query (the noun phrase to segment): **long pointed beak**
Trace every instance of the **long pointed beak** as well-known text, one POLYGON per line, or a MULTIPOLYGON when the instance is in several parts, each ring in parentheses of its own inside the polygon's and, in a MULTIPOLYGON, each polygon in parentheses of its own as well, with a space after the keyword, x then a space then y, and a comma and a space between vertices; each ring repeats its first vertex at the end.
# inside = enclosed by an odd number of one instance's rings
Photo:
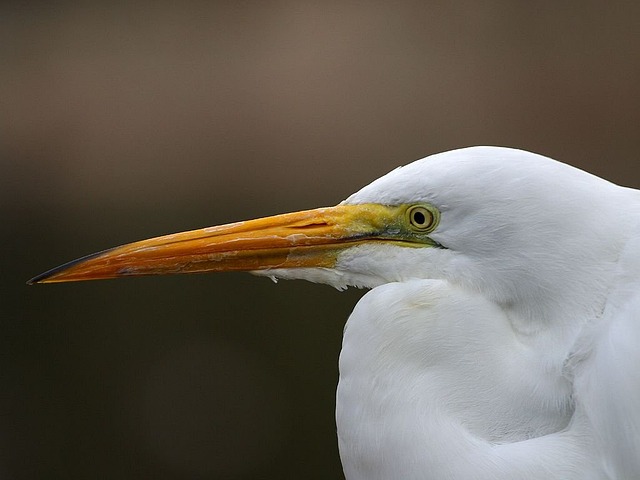
POLYGON ((29 280, 28 284, 90 280, 132 276, 223 271, 249 271, 280 268, 321 267, 331 268, 335 265, 338 254, 344 249, 365 241, 378 240, 397 240, 387 235, 389 231, 397 232, 398 218, 402 218, 402 206, 387 206, 375 204, 343 205, 280 215, 179 233, 144 240, 103 251, 70 262, 48 271, 29 280))

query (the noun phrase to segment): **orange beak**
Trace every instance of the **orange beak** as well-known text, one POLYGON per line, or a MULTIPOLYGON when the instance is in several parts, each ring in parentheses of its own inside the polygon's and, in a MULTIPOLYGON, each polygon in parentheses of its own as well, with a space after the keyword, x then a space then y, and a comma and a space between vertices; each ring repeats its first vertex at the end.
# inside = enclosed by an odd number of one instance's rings
POLYGON ((28 284, 90 280, 132 276, 223 271, 250 271, 270 269, 312 267, 334 267, 340 251, 367 241, 407 241, 397 236, 402 227, 406 206, 387 206, 376 204, 356 205, 345 205, 298 212, 185 232, 148 239, 103 251, 70 262, 48 271, 31 279, 28 284))

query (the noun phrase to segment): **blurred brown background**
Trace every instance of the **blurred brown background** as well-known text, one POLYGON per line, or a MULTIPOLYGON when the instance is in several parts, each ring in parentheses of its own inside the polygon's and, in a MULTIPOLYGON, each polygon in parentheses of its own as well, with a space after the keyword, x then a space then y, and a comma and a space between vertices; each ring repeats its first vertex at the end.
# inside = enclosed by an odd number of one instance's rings
POLYGON ((640 2, 463 2, 317 2, 284 0, 260 2, 4 2, 0 8, 0 209, 2 234, 0 478, 314 479, 341 478, 332 411, 343 322, 362 292, 338 293, 328 287, 296 282, 273 283, 244 274, 202 275, 28 287, 24 283, 30 276, 80 255, 149 236, 281 212, 336 203, 393 167, 435 152, 479 143, 515 146, 551 156, 628 186, 640 187, 640 2))

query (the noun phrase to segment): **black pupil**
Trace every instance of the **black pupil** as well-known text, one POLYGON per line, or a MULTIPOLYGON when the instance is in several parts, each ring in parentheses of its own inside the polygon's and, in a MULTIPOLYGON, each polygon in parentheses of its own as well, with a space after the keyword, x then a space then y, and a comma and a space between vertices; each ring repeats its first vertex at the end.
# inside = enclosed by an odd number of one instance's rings
POLYGON ((425 214, 420 211, 416 211, 413 215, 414 222, 418 225, 423 226, 426 222, 426 218, 425 214))

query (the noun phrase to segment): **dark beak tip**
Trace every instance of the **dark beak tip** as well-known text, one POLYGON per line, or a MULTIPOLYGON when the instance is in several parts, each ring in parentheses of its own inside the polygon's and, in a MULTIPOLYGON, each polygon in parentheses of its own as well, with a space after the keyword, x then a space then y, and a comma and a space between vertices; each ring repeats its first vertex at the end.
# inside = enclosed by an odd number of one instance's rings
POLYGON ((26 281, 27 286, 28 285, 33 285, 41 283, 46 283, 46 280, 54 274, 57 269, 53 269, 48 271, 41 274, 37 275, 30 279, 26 281))
POLYGON ((30 279, 25 283, 28 285, 32 285, 42 283, 49 283, 47 280, 79 264, 98 257, 107 252, 113 250, 113 248, 87 255, 77 259, 70 261, 46 271, 30 279))

